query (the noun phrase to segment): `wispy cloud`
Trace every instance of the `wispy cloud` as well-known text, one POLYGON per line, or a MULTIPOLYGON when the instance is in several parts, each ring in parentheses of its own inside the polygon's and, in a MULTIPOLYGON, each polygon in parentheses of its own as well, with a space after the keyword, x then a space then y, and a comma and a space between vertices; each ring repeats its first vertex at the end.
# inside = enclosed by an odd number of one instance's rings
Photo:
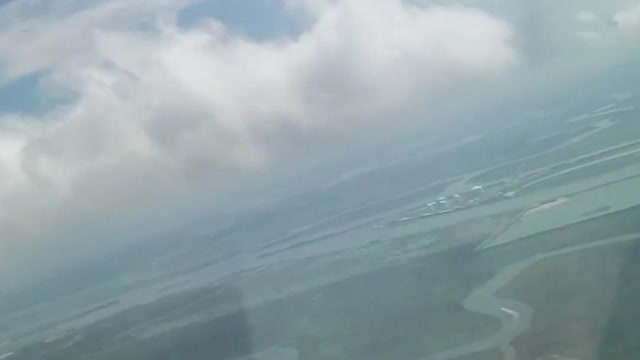
POLYGON ((576 14, 576 19, 580 25, 577 31, 578 38, 590 45, 596 45, 601 48, 616 49, 627 47, 635 47, 637 42, 640 38, 640 3, 621 3, 616 1, 612 3, 606 8, 600 8, 599 12, 587 11, 581 11, 576 14))
POLYGON ((636 39, 640 39, 639 35, 640 33, 640 3, 636 3, 628 6, 616 12, 613 16, 613 22, 617 25, 618 29, 628 35, 635 36, 636 39))

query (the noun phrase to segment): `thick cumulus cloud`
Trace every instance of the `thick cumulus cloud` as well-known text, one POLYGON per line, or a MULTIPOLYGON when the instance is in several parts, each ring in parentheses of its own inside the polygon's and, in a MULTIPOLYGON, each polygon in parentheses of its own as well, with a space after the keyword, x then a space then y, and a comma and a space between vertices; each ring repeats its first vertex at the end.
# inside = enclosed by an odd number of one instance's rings
POLYGON ((435 109, 438 97, 502 74, 518 65, 518 55, 511 43, 513 35, 508 24, 484 12, 469 7, 451 6, 417 6, 398 0, 305 1, 306 7, 292 0, 284 4, 294 16, 303 15, 308 24, 302 33, 267 41, 255 41, 235 33, 214 19, 191 28, 179 28, 173 20, 183 1, 129 0, 125 1, 60 2, 59 8, 49 1, 22 1, 2 10, 5 21, 0 31, 0 80, 8 81, 33 72, 42 72, 41 92, 65 99, 64 104, 40 115, 5 114, 0 121, 0 233, 4 248, 67 233, 80 226, 102 230, 198 198, 198 194, 219 192, 244 178, 260 176, 289 161, 303 160, 307 148, 319 150, 334 144, 364 140, 372 131, 383 131, 400 121, 394 113, 408 108, 427 112, 435 109))

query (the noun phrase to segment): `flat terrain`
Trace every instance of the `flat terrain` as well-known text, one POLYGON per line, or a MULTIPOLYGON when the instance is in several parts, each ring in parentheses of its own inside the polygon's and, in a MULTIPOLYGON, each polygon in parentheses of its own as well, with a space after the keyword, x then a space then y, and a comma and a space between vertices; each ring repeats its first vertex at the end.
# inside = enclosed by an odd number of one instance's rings
POLYGON ((498 294, 500 297, 526 302, 534 311, 530 328, 513 341, 513 345, 522 358, 531 359, 554 354, 571 359, 593 359, 598 355, 599 347, 605 334, 606 325, 614 305, 617 290, 616 281, 623 266, 626 252, 629 248, 629 244, 622 244, 560 256, 540 262, 522 274, 498 294))
POLYGON ((489 275, 473 268, 473 248, 463 247, 446 253, 432 261, 415 260, 398 267, 390 267, 356 276, 339 282, 269 303, 248 307, 243 292, 236 289, 207 289, 140 309, 133 309, 104 323, 91 326, 84 331, 84 337, 70 347, 59 349, 60 343, 37 346, 24 352, 23 359, 72 359, 84 349, 83 359, 173 359, 179 356, 188 359, 219 359, 229 359, 278 346, 289 346, 297 349, 302 359, 365 358, 374 359, 409 359, 461 345, 480 337, 488 336, 499 328, 499 322, 483 316, 465 311, 460 303, 470 290, 489 275), (189 313, 204 311, 209 307, 230 308, 229 314, 209 320, 191 324, 152 338, 137 340, 130 338, 122 344, 122 335, 144 319, 165 316, 167 311, 182 311, 189 313), (87 349, 101 349, 88 356, 87 349), (35 354, 47 349, 40 357, 35 354), (443 327, 451 330, 443 333, 443 327))
POLYGON ((145 244, 0 299, 0 335, 8 342, 0 348, 11 360, 205 360, 311 360, 404 359, 450 360, 635 359, 640 350, 637 340, 640 292, 640 248, 636 239, 640 229, 640 171, 637 136, 640 132, 638 101, 633 95, 614 102, 610 93, 576 95, 580 90, 539 106, 535 120, 511 114, 491 120, 492 128, 477 124, 441 139, 417 143, 395 152, 381 151, 369 165, 314 183, 317 188, 290 190, 294 195, 229 216, 230 220, 186 228, 164 240, 145 244), (492 200, 430 217, 421 217, 427 204, 442 196, 452 196, 481 184, 494 193, 492 200))

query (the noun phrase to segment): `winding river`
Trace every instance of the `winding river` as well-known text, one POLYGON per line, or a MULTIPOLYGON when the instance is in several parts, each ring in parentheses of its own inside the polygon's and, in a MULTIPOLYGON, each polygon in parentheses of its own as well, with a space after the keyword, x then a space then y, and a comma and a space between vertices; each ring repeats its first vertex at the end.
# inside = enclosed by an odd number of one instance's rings
POLYGON ((497 348, 503 353, 505 360, 513 360, 517 358, 515 349, 511 346, 511 341, 529 328, 533 311, 526 303, 496 297, 496 292, 510 282, 521 273, 542 260, 553 257, 634 240, 640 238, 640 232, 591 242, 586 244, 571 246, 545 253, 537 254, 506 267, 493 278, 470 293, 463 302, 464 307, 469 311, 480 314, 488 315, 499 320, 502 324, 500 330, 491 336, 485 339, 428 356, 423 360, 445 360, 452 359, 497 348))

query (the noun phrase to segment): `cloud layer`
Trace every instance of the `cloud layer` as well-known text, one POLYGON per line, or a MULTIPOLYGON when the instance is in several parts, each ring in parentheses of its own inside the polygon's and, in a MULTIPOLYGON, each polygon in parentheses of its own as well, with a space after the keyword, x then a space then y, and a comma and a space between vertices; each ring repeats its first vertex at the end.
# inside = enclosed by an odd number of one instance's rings
POLYGON ((520 58, 512 43, 514 36, 509 24, 483 11, 463 6, 418 6, 395 0, 305 1, 305 7, 291 0, 285 4, 294 16, 303 16, 308 25, 302 33, 263 42, 246 38, 213 19, 193 27, 179 28, 173 19, 185 2, 174 0, 131 0, 123 1, 61 2, 21 1, 2 9, 0 35, 0 81, 8 82, 34 72, 43 73, 40 92, 65 100, 61 105, 38 115, 5 114, 0 121, 0 236, 4 249, 60 236, 81 227, 114 228, 134 218, 149 216, 163 207, 176 207, 203 194, 214 194, 251 177, 261 176, 291 161, 304 159, 309 149, 318 152, 338 144, 364 140, 370 135, 395 126, 400 120, 393 113, 408 108, 428 112, 437 109, 437 99, 506 72, 518 65, 520 58))
POLYGON ((632 4, 617 12, 613 16, 613 21, 617 26, 619 30, 630 36, 638 37, 640 33, 640 3, 632 4))

